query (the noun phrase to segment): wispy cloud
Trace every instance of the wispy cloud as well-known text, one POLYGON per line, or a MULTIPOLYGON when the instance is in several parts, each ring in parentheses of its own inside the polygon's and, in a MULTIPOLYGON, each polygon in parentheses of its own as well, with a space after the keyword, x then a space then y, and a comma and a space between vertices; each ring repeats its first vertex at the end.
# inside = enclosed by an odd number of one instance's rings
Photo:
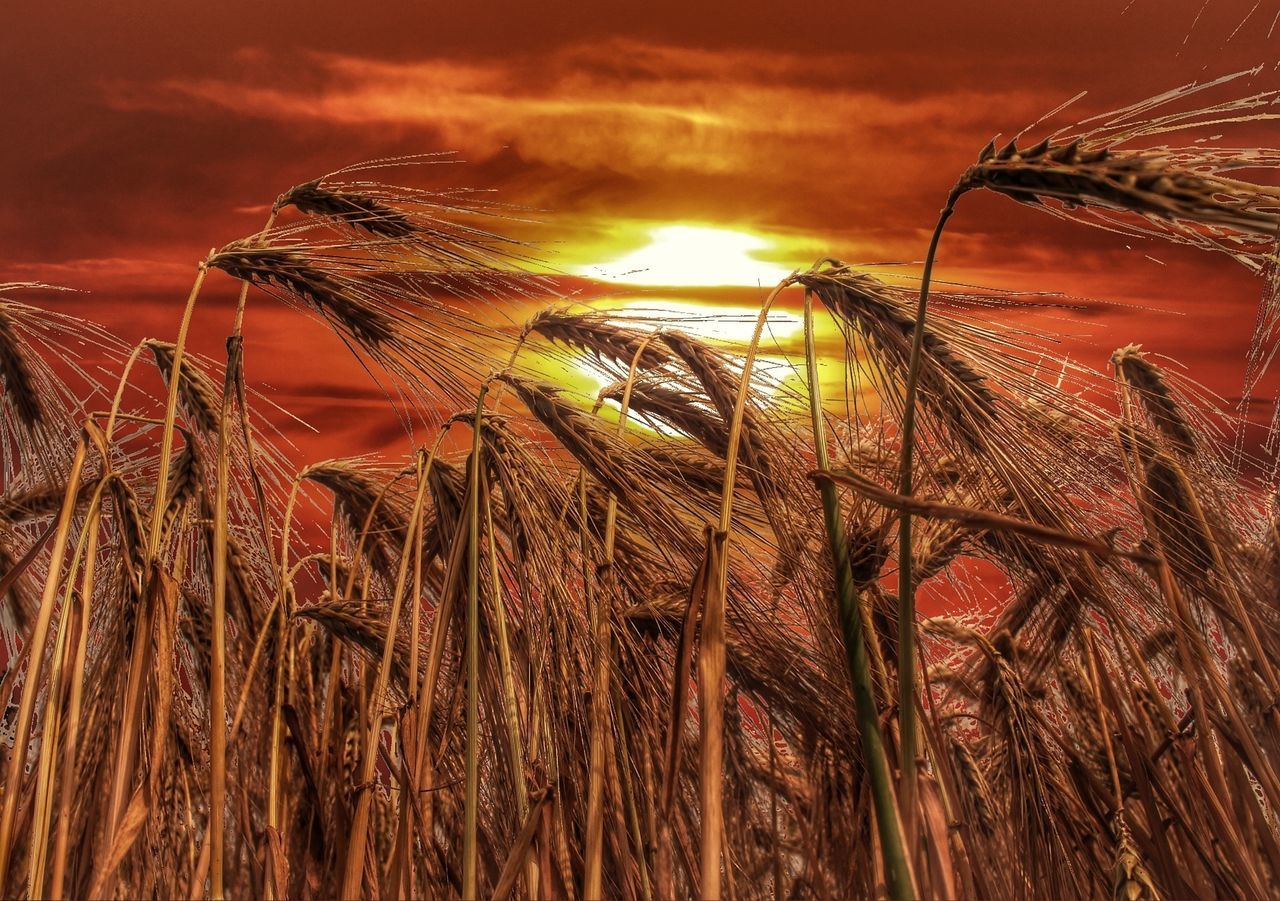
POLYGON ((313 53, 285 62, 257 53, 245 54, 241 78, 173 78, 146 84, 117 83, 109 98, 120 109, 195 114, 203 107, 227 115, 378 128, 430 128, 450 147, 485 157, 513 145, 524 159, 549 165, 608 169, 635 176, 685 172, 789 181, 798 166, 819 178, 892 160, 900 167, 946 157, 997 106, 1009 116, 1032 117, 1050 102, 1035 90, 1010 86, 993 90, 983 102, 976 102, 971 89, 937 90, 911 97, 888 92, 868 79, 868 65, 852 54, 816 62, 805 56, 658 47, 622 40, 565 49, 536 59, 517 57, 469 62, 441 59, 401 62, 313 53))
MULTIPOLYGON (((1094 89, 1072 118, 1109 108, 1199 74, 1174 58, 1106 57, 1096 44, 1065 46, 1081 21, 1077 11, 1062 10, 1063 45, 998 35, 954 10, 907 30, 898 20, 917 15, 885 7, 857 15, 869 30, 805 37, 809 30, 838 29, 820 16, 775 42, 758 39, 758 20, 748 43, 725 37, 725 25, 690 11, 715 42, 684 35, 680 46, 649 30, 646 40, 599 36, 628 30, 587 28, 586 18, 554 39, 476 31, 485 41, 359 43, 258 32, 259 48, 239 49, 225 36, 216 53, 156 55, 146 67, 131 64, 143 38, 121 34, 122 53, 88 67, 68 55, 57 76, 80 81, 36 80, 7 99, 25 105, 12 139, 0 144, 0 176, 10 174, 0 226, 10 277, 40 278, 94 291, 68 301, 130 336, 170 331, 196 261, 207 249, 260 228, 268 201, 290 184, 365 158, 456 148, 470 164, 402 175, 423 186, 496 188, 503 200, 540 209, 548 257, 563 271, 590 273, 649 245, 664 225, 703 226, 768 236, 771 246, 750 256, 787 269, 827 253, 864 263, 919 260, 942 197, 955 176, 995 132, 1013 133, 1082 88, 1094 89)), ((1111 347, 1138 338, 1236 378, 1235 360, 1247 340, 1257 289, 1204 259, 1164 253, 1166 268, 1100 232, 1067 227, 994 198, 967 198, 943 245, 941 276, 973 284, 1051 290, 1186 311, 1203 304, 1206 293, 1240 313, 1238 326, 1190 341, 1186 319, 1137 317, 1116 306, 1104 316, 1061 310, 1061 328, 1098 345, 1098 362, 1111 347)), ((305 405, 317 381, 334 378, 329 357, 280 351, 299 342, 296 314, 261 304, 253 309, 255 336, 272 350, 255 373, 305 405)), ((743 295, 710 288, 688 293, 706 303, 743 304, 743 295)), ((1049 30, 1045 13, 1019 5, 1026 25, 1049 30)), ((215 278, 208 289, 221 304, 234 288, 215 278)), ((616 291, 618 286, 580 283, 583 297, 616 291)), ((208 353, 218 353, 225 325, 210 331, 208 353)), ((1119 46, 1132 38, 1109 33, 1098 39, 1119 46)), ((340 374, 358 383, 364 376, 353 365, 340 374)))

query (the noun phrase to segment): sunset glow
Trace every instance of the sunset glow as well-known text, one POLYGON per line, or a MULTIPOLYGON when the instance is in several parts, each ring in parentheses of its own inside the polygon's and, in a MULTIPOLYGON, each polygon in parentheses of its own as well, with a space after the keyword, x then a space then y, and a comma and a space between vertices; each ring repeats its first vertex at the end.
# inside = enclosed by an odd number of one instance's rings
MULTIPOLYGON (((734 316, 711 338, 744 343, 762 295, 789 271, 827 255, 855 263, 897 262, 904 277, 915 275, 945 191, 994 134, 1009 137, 1080 91, 1089 91, 1065 115, 1072 122, 1188 81, 1249 67, 1275 54, 1258 16, 1238 30, 1254 0, 1216 0, 1201 17, 1202 0, 1053 6, 997 1, 975 19, 967 6, 821 5, 810 18, 765 4, 723 12, 696 4, 557 8, 552 28, 545 6, 512 4, 451 7, 447 16, 401 0, 350 10, 330 0, 310 4, 307 17, 267 16, 243 0, 230 0, 195 33, 180 6, 43 4, 24 9, 0 39, 7 141, 0 148, 6 203, 0 214, 6 280, 44 280, 83 291, 58 298, 61 309, 100 321, 127 341, 173 334, 175 313, 205 252, 260 230, 272 199, 290 186, 359 161, 454 150, 450 163, 368 173, 368 177, 444 193, 475 188, 502 206, 486 228, 531 242, 535 256, 568 281, 564 294, 593 304, 734 316), (1134 35, 1168 53, 1132 54, 1134 35)), ((1221 259, 1121 241, 1098 230, 1060 228, 1041 215, 986 198, 966 198, 939 251, 938 278, 994 288, 1045 290, 1097 302, 1034 325, 1018 307, 998 313, 1010 326, 1044 327, 1079 337, 1072 356, 1086 366, 1105 366, 1111 350, 1135 339, 1186 364, 1206 386, 1230 399, 1240 391, 1239 368, 1255 317, 1257 286, 1221 259), (1206 294, 1215 298, 1225 327, 1191 334, 1184 316, 1202 309, 1206 294)), ((382 396, 327 328, 255 294, 247 312, 246 371, 318 431, 282 426, 307 454, 337 454, 373 426, 336 409, 382 396)), ((194 350, 220 359, 237 285, 215 272, 192 325, 194 350)), ((484 304, 476 314, 513 329, 537 308, 484 304)), ((384 451, 404 452, 403 431, 391 417, 377 427, 384 451)))
POLYGON ((756 235, 730 229, 680 225, 670 225, 653 229, 649 235, 649 243, 634 251, 597 266, 582 267, 579 273, 609 282, 643 286, 707 287, 724 285, 743 286, 769 286, 786 277, 791 270, 759 259, 758 252, 772 249, 769 241, 756 235))
MULTIPOLYGON (((668 297, 645 296, 620 304, 630 317, 640 316, 662 320, 665 325, 710 341, 741 347, 749 343, 754 333, 759 315, 759 307, 718 304, 711 307, 694 301, 668 297)), ((775 342, 781 344, 800 339, 803 327, 803 317, 791 311, 777 308, 770 311, 762 337, 762 346, 767 347, 775 342)))

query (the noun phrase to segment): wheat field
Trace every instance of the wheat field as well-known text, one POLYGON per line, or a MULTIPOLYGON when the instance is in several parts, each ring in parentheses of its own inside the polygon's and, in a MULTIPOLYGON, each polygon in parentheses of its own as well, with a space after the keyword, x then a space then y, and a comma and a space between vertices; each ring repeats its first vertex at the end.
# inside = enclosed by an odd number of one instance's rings
POLYGON ((997 293, 931 285, 933 258, 969 192, 993 192, 1074 222, 1219 253, 1269 286, 1241 378, 1253 386, 1275 347, 1280 189, 1249 177, 1280 165, 1280 150, 1197 143, 1195 134, 1276 118, 1277 91, 1212 101, 1232 77, 1174 91, 1044 137, 988 146, 947 195, 919 281, 907 283, 826 258, 769 291, 749 346, 729 349, 668 323, 560 300, 534 246, 505 236, 510 211, 471 194, 392 186, 374 179, 404 160, 358 166, 284 191, 261 230, 202 259, 172 339, 125 346, 99 327, 52 312, 44 284, 0 286, 1 617, 9 640, 0 839, 0 893, 7 897, 919 898, 1272 897, 1280 892, 1280 533, 1274 459, 1246 455, 1192 381, 1137 344, 1119 348, 1099 373, 1064 358, 1050 337, 1002 326, 997 293), (245 382, 242 325, 247 305, 282 301, 323 319, 361 360, 414 431, 410 458, 291 461, 270 420, 270 403, 245 382), (186 336, 205 281, 242 284, 224 361, 190 353, 186 336), (794 379, 782 386, 759 361, 771 310, 802 303, 805 342, 794 379), (847 396, 823 398, 817 330, 838 329, 847 396), (607 386, 588 397, 546 378, 548 358, 593 369, 607 386), (921 617, 916 596, 967 598, 981 579, 994 603, 921 617), (488 326, 476 307, 538 302, 522 330, 488 326), (107 370, 76 363, 90 351, 110 361, 107 370))

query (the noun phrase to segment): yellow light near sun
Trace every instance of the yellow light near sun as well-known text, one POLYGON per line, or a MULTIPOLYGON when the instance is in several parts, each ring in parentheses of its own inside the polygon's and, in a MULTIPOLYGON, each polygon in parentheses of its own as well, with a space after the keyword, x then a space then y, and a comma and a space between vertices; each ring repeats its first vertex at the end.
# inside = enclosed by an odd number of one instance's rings
MULTIPOLYGON (((753 337, 760 311, 759 307, 738 306, 705 303, 663 296, 646 295, 641 298, 629 298, 615 306, 628 314, 670 327, 714 343, 743 346, 747 345, 753 337)), ((761 339, 762 347, 777 343, 784 344, 802 337, 803 317, 791 311, 775 307, 769 314, 761 339)))
MULTIPOLYGON (((622 320, 628 311, 643 316, 655 325, 670 327, 738 352, 749 343, 753 335, 759 310, 733 307, 709 311, 704 307, 691 303, 646 298, 642 301, 623 302, 616 307, 622 320)), ((788 358, 775 352, 777 345, 798 338, 803 328, 803 318, 790 312, 774 310, 770 315, 761 338, 762 352, 757 354, 756 373, 764 377, 788 362, 788 358)), ((572 387, 593 394, 614 382, 613 378, 605 375, 585 357, 573 365, 572 387)), ((764 395, 771 396, 776 385, 768 377, 759 380, 764 395)), ((787 373, 779 373, 776 378, 785 378, 787 373)))
MULTIPOLYGON (((614 310, 629 324, 645 323, 652 328, 674 328, 724 347, 729 353, 740 355, 752 339, 761 308, 747 304, 763 300, 765 292, 790 274, 791 269, 756 257, 763 253, 800 255, 797 239, 780 236, 770 237, 727 228, 670 224, 647 229, 648 242, 638 248, 604 261, 575 267, 574 272, 602 282, 644 288, 664 288, 663 292, 640 292, 596 299, 591 306, 600 311, 614 310), (737 305, 722 302, 725 292, 715 292, 717 300, 707 301, 678 294, 680 289, 728 288, 737 305)), ((797 311, 774 307, 763 331, 755 368, 759 391, 776 402, 800 406, 805 394, 802 351, 803 319, 797 311)), ((561 377, 586 396, 593 396, 613 381, 585 358, 569 365, 561 377)), ((829 404, 844 394, 842 368, 832 360, 821 360, 820 369, 829 404)), ((821 341, 835 330, 828 316, 820 312, 815 324, 821 341)), ((602 414, 609 418, 611 406, 607 404, 602 414)))
POLYGON ((714 287, 719 286, 772 286, 790 273, 783 267, 757 259, 753 253, 771 248, 771 242, 759 236, 735 230, 698 226, 670 225, 652 229, 649 233, 650 242, 634 251, 602 264, 579 267, 578 273, 609 282, 642 286, 714 287))

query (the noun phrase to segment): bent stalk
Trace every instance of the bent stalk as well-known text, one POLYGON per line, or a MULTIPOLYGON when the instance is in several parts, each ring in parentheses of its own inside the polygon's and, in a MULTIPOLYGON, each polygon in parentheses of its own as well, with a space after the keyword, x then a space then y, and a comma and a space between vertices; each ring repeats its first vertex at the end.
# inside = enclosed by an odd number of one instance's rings
MULTIPOLYGON (((833 482, 823 479, 820 484, 826 530, 833 557, 839 614, 863 755, 869 779, 889 896, 895 899, 914 898, 914 882, 895 802, 890 769, 880 730, 878 712, 875 704, 869 656, 863 634, 858 593, 853 578, 836 488, 833 482)), ((805 346, 816 459, 820 469, 829 465, 813 328, 812 296, 806 291, 804 312, 805 346)))
MULTIPOLYGON (((914 848, 917 775, 916 678, 915 602, 912 563, 913 555, 911 514, 904 510, 899 516, 899 637, 898 652, 900 755, 904 815, 907 820, 907 831, 914 848)), ((904 408, 901 435, 899 494, 909 498, 912 493, 916 402, 922 357, 932 268, 943 229, 952 214, 961 190, 957 185, 952 191, 934 229, 924 265, 904 393, 904 408)))

